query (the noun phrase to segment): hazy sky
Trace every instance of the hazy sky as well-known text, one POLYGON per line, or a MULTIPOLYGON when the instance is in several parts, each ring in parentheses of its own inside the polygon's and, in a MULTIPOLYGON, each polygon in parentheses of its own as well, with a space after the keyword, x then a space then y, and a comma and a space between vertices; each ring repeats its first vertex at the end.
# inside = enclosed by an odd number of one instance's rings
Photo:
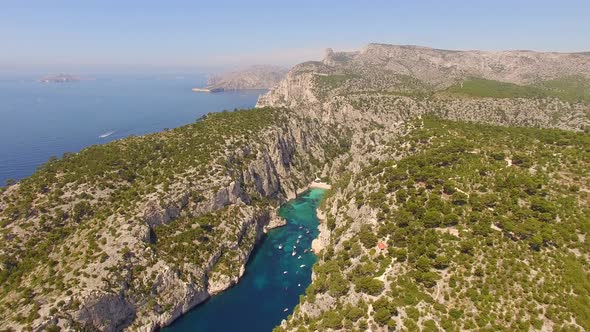
POLYGON ((461 1, 457 0, 421 1, 360 1, 304 1, 226 1, 219 0, 197 1, 162 0, 0 0, 0 69, 34 68, 105 67, 119 68, 132 67, 168 68, 247 65, 255 63, 292 64, 306 60, 321 59, 324 48, 331 47, 337 50, 357 49, 370 42, 398 44, 415 44, 440 48, 497 50, 504 49, 523 49, 565 51, 590 51, 590 0, 519 0, 461 1))

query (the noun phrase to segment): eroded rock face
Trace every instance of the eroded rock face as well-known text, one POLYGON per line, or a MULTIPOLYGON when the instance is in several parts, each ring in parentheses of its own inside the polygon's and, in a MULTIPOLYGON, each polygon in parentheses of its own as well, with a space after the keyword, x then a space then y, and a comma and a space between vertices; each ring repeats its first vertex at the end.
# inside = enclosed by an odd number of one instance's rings
POLYGON ((115 331, 119 331, 131 324, 135 316, 135 307, 130 303, 120 294, 114 294, 94 292, 84 299, 81 309, 76 314, 76 320, 83 322, 89 327, 108 332, 115 331))

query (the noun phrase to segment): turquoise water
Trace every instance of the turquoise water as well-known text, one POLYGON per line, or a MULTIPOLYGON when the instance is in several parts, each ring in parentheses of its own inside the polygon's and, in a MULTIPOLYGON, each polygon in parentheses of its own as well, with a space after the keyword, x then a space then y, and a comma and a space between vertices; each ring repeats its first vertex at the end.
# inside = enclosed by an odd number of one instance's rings
POLYGON ((318 222, 316 209, 324 193, 322 189, 310 189, 294 200, 288 202, 280 208, 279 214, 287 220, 287 225, 270 231, 266 237, 256 249, 246 267, 246 272, 237 285, 213 297, 209 300, 193 309, 163 330, 169 332, 200 331, 270 331, 291 313, 299 301, 299 296, 303 294, 311 281, 311 268, 317 257, 309 250, 313 239, 318 235, 318 222), (296 254, 292 255, 294 245, 296 254))
POLYGON ((191 92, 191 88, 204 85, 205 75, 130 75, 102 76, 93 80, 70 83, 43 84, 36 81, 36 77, 0 77, 0 187, 9 178, 20 179, 33 173, 37 167, 53 156, 61 157, 64 152, 74 152, 93 144, 100 144, 131 135, 140 135, 193 122, 206 113, 239 108, 252 108, 259 96, 264 90, 227 92, 212 94, 191 92))

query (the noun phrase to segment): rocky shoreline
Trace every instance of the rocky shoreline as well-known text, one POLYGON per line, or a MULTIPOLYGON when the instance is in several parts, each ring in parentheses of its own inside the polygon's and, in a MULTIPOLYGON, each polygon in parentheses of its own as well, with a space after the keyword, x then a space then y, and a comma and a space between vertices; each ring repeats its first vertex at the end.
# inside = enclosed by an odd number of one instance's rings
MULTIPOLYGON (((239 272, 237 276, 233 278, 225 276, 215 282, 208 285, 207 292, 201 296, 198 297, 195 302, 188 306, 183 306, 182 311, 177 315, 157 326, 154 326, 145 331, 154 331, 167 326, 171 325, 174 321, 195 308, 213 296, 217 295, 227 290, 236 285, 245 273, 247 264, 251 254, 260 243, 263 238, 264 234, 268 233, 270 230, 284 226, 288 223, 286 220, 278 215, 278 208, 277 208, 269 212, 268 222, 262 226, 262 232, 261 234, 257 234, 257 238, 254 244, 242 261, 242 263, 239 268, 239 272)), ((321 182, 313 182, 301 190, 297 190, 298 195, 312 188, 317 188, 326 190, 332 188, 329 184, 321 182)), ((325 224, 325 214, 320 219, 319 210, 318 208, 318 218, 321 224, 325 224)), ((322 230, 320 225, 320 235, 317 237, 321 236, 322 230)), ((317 238, 312 241, 312 248, 314 242, 318 239, 317 238)), ((323 232, 325 234, 327 230, 326 228, 323 232)))

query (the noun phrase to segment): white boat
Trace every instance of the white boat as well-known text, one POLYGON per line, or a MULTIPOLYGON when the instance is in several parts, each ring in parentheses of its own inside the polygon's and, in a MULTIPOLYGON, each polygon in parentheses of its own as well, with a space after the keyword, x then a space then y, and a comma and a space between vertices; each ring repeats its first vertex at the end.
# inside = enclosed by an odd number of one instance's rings
POLYGON ((301 259, 301 255, 297 257, 299 258, 297 259, 301 259))
POLYGON ((288 308, 286 308, 285 307, 284 312, 287 312, 288 310, 288 308))
POLYGON ((294 250, 292 253, 292 256, 295 256, 296 254, 296 252, 294 250))
POLYGON ((300 241, 301 240, 297 239, 296 243, 300 243, 300 241))
POLYGON ((278 247, 279 250, 282 250, 283 247, 281 243, 278 247))
POLYGON ((287 274, 288 272, 289 271, 284 271, 283 274, 287 274))
POLYGON ((302 268, 306 266, 307 265, 304 264, 300 265, 300 268, 302 268))
POLYGON ((298 287, 301 287, 301 284, 298 284, 298 287))

